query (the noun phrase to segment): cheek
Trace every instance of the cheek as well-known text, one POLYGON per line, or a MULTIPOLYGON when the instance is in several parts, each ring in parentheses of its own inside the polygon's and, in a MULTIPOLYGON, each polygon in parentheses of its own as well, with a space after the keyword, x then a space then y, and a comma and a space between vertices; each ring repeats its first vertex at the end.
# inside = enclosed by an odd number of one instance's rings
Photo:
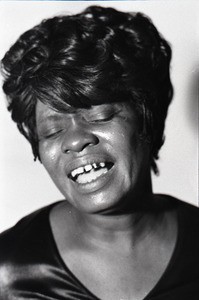
POLYGON ((115 142, 116 143, 117 143, 120 150, 121 150, 121 154, 128 155, 128 154, 137 152, 140 142, 138 135, 136 131, 131 125, 131 124, 126 123, 123 127, 118 127, 114 134, 113 132, 113 138, 115 142))
POLYGON ((132 122, 126 122, 123 127, 118 127, 118 128, 115 134, 113 134, 113 138, 117 147, 118 153, 120 153, 120 157, 123 161, 126 167, 129 171, 131 173, 137 171, 138 171, 138 169, 142 168, 142 165, 148 164, 149 158, 149 153, 150 151, 148 145, 141 140, 136 127, 132 126, 132 122))
POLYGON ((56 166, 58 158, 58 147, 55 145, 49 147, 44 143, 39 145, 39 150, 41 161, 44 166, 49 173, 50 173, 50 171, 54 169, 56 166))

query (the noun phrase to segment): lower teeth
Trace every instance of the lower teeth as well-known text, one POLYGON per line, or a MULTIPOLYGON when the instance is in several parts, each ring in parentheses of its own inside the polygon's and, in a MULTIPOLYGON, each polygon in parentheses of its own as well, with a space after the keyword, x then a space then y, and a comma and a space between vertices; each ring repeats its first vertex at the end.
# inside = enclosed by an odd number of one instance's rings
POLYGON ((96 171, 92 169, 89 173, 80 174, 77 179, 76 182, 82 184, 90 183, 91 182, 95 180, 103 174, 107 173, 108 171, 108 169, 106 168, 102 168, 98 170, 96 170, 96 171))

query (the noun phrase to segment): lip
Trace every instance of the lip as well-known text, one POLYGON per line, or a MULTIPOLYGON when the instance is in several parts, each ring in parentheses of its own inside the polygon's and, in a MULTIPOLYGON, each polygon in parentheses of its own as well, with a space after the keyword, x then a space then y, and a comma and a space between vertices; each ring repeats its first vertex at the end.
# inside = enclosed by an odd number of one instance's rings
POLYGON ((114 166, 115 162, 110 156, 106 155, 101 155, 91 154, 89 155, 85 155, 81 157, 75 158, 77 159, 72 160, 72 162, 68 163, 65 168, 65 173, 67 176, 75 169, 80 168, 78 167, 83 167, 86 165, 96 163, 105 162, 109 162, 113 163, 114 166))
POLYGON ((108 155, 95 154, 91 154, 89 155, 85 155, 74 159, 69 163, 66 165, 65 169, 65 173, 67 176, 68 180, 70 180, 70 184, 74 187, 73 188, 79 192, 84 194, 94 192, 105 186, 110 180, 111 176, 114 171, 115 167, 115 160, 111 157, 108 155), (109 162, 113 163, 113 166, 106 173, 101 175, 91 182, 89 183, 81 184, 72 180, 68 176, 71 172, 73 170, 77 168, 82 167, 88 164, 96 163, 100 163, 101 162, 109 162))
POLYGON ((102 188, 103 188, 107 185, 108 185, 112 177, 112 175, 115 169, 115 165, 113 165, 111 169, 107 170, 109 171, 107 172, 96 178, 96 179, 89 183, 80 184, 80 183, 70 180, 70 181, 72 185, 75 190, 82 194, 92 193, 96 192, 102 188))

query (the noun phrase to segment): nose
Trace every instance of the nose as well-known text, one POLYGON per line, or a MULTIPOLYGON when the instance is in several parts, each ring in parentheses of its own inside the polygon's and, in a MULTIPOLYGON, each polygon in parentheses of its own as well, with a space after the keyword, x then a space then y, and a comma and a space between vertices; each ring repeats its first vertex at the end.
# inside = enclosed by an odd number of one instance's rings
POLYGON ((79 152, 83 151, 86 147, 91 146, 97 145, 99 142, 99 140, 97 136, 87 128, 83 125, 79 126, 78 125, 73 123, 67 131, 64 137, 64 139, 61 146, 63 154, 64 153, 75 152, 79 152))

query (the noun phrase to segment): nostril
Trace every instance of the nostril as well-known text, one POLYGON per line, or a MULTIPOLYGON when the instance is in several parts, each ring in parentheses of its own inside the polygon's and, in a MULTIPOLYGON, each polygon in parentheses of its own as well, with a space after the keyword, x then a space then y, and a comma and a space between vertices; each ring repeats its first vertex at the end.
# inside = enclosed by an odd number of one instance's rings
POLYGON ((62 152, 68 154, 71 152, 80 152, 84 150, 85 148, 93 146, 99 143, 99 141, 98 137, 91 133, 87 134, 83 134, 79 131, 74 134, 67 134, 67 135, 63 141, 62 144, 61 149, 62 147, 62 152))
POLYGON ((85 148, 93 146, 97 144, 98 144, 98 138, 97 141, 96 139, 94 143, 94 141, 92 142, 88 142, 84 144, 82 144, 82 148, 78 150, 80 151, 79 152, 83 151, 85 148))
POLYGON ((81 151, 85 149, 85 148, 90 146, 94 146, 94 143, 89 143, 85 144, 81 151))

